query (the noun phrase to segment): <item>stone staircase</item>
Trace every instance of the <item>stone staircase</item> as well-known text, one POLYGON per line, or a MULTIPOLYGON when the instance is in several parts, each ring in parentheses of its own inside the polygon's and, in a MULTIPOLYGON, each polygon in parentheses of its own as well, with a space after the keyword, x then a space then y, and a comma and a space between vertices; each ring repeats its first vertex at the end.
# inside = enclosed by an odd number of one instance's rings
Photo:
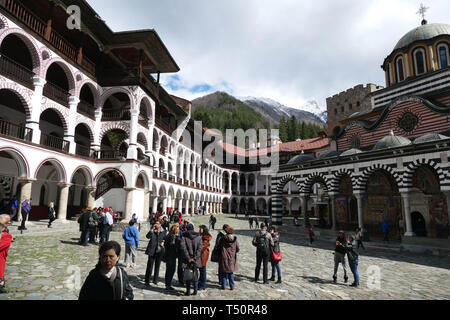
POLYGON ((13 222, 13 224, 8 227, 10 234, 17 238, 25 236, 30 236, 51 234, 58 233, 68 233, 79 232, 79 225, 77 221, 66 221, 62 222, 57 220, 52 223, 52 227, 50 228, 47 227, 48 223, 48 220, 42 220, 38 221, 27 221, 26 226, 27 230, 21 232, 18 228, 21 224, 18 222, 13 222))

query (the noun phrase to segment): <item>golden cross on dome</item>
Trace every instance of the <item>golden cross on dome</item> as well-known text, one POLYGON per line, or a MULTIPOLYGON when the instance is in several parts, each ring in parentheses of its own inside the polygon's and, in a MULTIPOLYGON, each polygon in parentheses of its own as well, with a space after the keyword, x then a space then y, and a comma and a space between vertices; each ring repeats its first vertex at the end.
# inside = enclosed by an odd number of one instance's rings
POLYGON ((419 14, 422 16, 423 20, 425 20, 425 15, 426 11, 430 8, 429 7, 425 7, 422 2, 419 9, 420 10, 416 13, 419 14))

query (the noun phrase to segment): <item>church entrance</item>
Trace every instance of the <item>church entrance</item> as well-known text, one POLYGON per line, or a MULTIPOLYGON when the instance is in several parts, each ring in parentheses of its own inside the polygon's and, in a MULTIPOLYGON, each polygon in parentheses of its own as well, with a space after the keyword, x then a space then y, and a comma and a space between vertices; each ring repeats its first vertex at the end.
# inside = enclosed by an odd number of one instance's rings
POLYGON ((413 212, 411 215, 413 231, 418 237, 426 237, 427 235, 425 220, 422 214, 418 212, 413 212))

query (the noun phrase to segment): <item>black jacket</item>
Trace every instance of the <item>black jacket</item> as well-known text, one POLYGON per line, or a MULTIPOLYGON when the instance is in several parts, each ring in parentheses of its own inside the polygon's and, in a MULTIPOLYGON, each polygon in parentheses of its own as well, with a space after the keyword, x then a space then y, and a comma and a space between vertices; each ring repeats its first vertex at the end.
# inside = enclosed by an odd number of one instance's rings
POLYGON ((347 242, 345 238, 339 239, 341 238, 338 238, 335 240, 339 242, 343 245, 336 245, 335 250, 335 252, 340 252, 338 253, 346 254, 347 252, 347 242))
POLYGON ((90 272, 81 289, 79 296, 79 300, 134 300, 134 295, 127 273, 122 269, 116 266, 117 270, 116 278, 114 279, 113 283, 109 282, 105 277, 101 275, 99 267, 97 267, 90 272), (120 276, 120 270, 122 274, 122 282, 120 276))
POLYGON ((176 235, 172 234, 168 234, 165 238, 164 248, 165 246, 164 260, 167 262, 175 261, 179 255, 179 240, 178 240, 176 235))
POLYGON ((48 207, 48 218, 51 219, 55 218, 56 217, 55 213, 55 209, 50 207, 48 207))
MULTIPOLYGON (((150 240, 150 241, 147 247, 145 254, 151 256, 155 256, 159 244, 165 240, 166 233, 162 229, 158 236, 158 234, 152 230, 151 231, 147 233, 146 238, 150 240)), ((163 252, 160 253, 163 254, 163 252)))
POLYGON ((89 211, 87 211, 79 217, 78 222, 80 225, 80 231, 85 231, 89 230, 89 226, 88 221, 89 223, 89 219, 91 216, 91 212, 89 211))

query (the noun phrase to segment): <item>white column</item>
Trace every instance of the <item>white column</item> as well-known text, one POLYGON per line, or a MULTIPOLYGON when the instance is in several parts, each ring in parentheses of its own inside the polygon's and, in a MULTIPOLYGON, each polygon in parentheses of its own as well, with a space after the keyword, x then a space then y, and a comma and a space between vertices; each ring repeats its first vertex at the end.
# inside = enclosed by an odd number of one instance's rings
POLYGON ((194 186, 198 185, 196 183, 196 172, 197 168, 195 164, 193 164, 191 165, 192 173, 192 181, 194 182, 194 186))
POLYGON ((270 184, 269 186, 270 180, 268 174, 266 177, 266 191, 265 189, 266 193, 266 196, 270 195, 269 194, 269 190, 270 184))
POLYGON ((249 191, 248 186, 248 179, 249 181, 248 177, 250 176, 246 175, 245 176, 245 189, 246 195, 249 191))
POLYGON ((410 75, 409 57, 409 56, 408 52, 406 55, 405 53, 405 60, 406 74, 408 78, 410 75))
POLYGON ((88 201, 87 206, 90 207, 94 208, 95 206, 95 198, 96 188, 94 187, 87 187, 84 189, 86 189, 88 196, 88 201))
POLYGON ((304 219, 304 226, 306 226, 307 211, 308 205, 307 206, 308 199, 308 195, 303 194, 302 196, 301 194, 302 204, 302 211, 304 219))
POLYGON ((20 195, 18 199, 18 200, 17 221, 22 222, 21 205, 25 199, 31 200, 32 188, 32 184, 37 180, 27 179, 20 179, 19 177, 18 182, 19 182, 23 184, 22 186, 20 195))
POLYGON ((132 159, 137 160, 137 142, 138 126, 138 122, 139 110, 135 109, 131 110, 130 111, 131 116, 130 125, 130 132, 129 141, 130 141, 128 150, 127 155, 127 159, 132 159))
POLYGON ((336 212, 335 201, 335 195, 330 193, 329 196, 331 204, 332 223, 332 230, 337 230, 336 212))
POLYGON ((292 200, 291 198, 287 198, 288 204, 288 208, 289 216, 292 216, 292 211, 291 204, 292 200))
POLYGON ((158 198, 156 195, 153 199, 153 204, 152 213, 156 213, 157 209, 158 202, 158 198))
POLYGON ((164 214, 165 213, 167 212, 168 204, 168 197, 162 197, 163 199, 163 204, 162 208, 164 214))
POLYGON ((184 183, 184 161, 181 160, 179 163, 180 167, 180 175, 182 183, 184 183))
POLYGON ((75 154, 76 149, 75 138, 75 127, 76 123, 77 107, 80 101, 79 97, 74 96, 70 96, 69 99, 69 110, 68 131, 66 135, 65 134, 64 139, 70 143, 69 148, 69 153, 74 154, 75 154))
POLYGON ((229 177, 228 181, 229 181, 228 188, 228 192, 231 196, 232 192, 232 174, 233 173, 229 172, 229 177))
POLYGON ((240 174, 237 174, 237 193, 240 197, 241 194, 240 189, 240 174))
POLYGON ((190 200, 188 199, 186 199, 185 204, 186 202, 185 206, 185 210, 186 214, 190 214, 190 202, 189 204, 190 200))
MULTIPOLYGON (((94 135, 94 140, 92 146, 93 150, 98 152, 99 150, 100 152, 101 145, 100 136, 102 123, 101 118, 102 120, 102 111, 95 111, 95 116, 94 135)), ((100 155, 101 154, 97 155, 100 156, 100 155)))
POLYGON ((66 221, 67 213, 68 198, 69 190, 71 184, 63 183, 62 184, 58 184, 59 187, 61 187, 60 195, 58 203, 57 219, 61 221, 66 221))
POLYGON ((429 48, 430 54, 431 66, 431 70, 434 71, 435 71, 436 67, 435 69, 434 57, 433 46, 430 45, 429 48))
MULTIPOLYGON (((26 122, 26 127, 33 130, 32 134, 31 141, 36 144, 40 144, 40 138, 41 134, 39 126, 39 123, 41 111, 41 105, 44 85, 46 84, 46 80, 37 76, 33 77, 34 92, 32 97, 31 106, 31 118, 26 122)), ((20 210, 17 211, 20 212, 20 210)))
POLYGON ((178 204, 177 206, 179 211, 182 211, 183 205, 183 200, 182 198, 178 198, 180 199, 176 199, 178 200, 178 204))
POLYGON ((254 193, 256 197, 258 194, 258 177, 256 173, 255 175, 255 184, 254 182, 255 189, 255 193, 254 193))
POLYGON ((410 199, 409 192, 406 192, 401 194, 403 200, 403 204, 404 214, 406 225, 406 232, 404 236, 415 236, 415 233, 413 232, 411 216, 410 203, 410 199))
POLYGON ((144 193, 144 202, 143 215, 143 219, 146 219, 148 216, 150 208, 150 199, 151 191, 149 190, 145 190, 144 193))
POLYGON ((133 212, 133 205, 134 191, 137 189, 135 188, 122 188, 124 189, 126 193, 125 206, 124 218, 125 222, 127 222, 131 219, 133 212))

